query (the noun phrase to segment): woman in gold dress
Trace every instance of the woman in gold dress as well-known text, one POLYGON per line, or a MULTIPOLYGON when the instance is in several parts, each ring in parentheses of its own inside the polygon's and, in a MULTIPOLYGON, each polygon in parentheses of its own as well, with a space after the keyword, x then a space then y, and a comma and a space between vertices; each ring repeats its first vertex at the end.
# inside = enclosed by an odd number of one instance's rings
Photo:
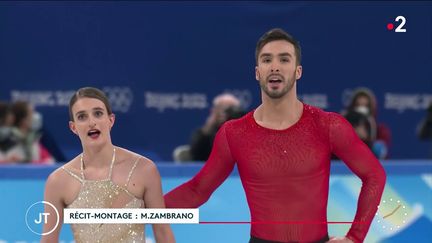
MULTIPOLYGON (((112 144, 110 133, 115 121, 107 96, 100 90, 92 87, 80 88, 72 97, 69 106, 70 121, 69 126, 72 132, 78 136, 82 144, 83 152, 72 160, 53 172, 47 179, 45 191, 45 200, 53 205, 59 213, 59 226, 52 232, 42 237, 42 242, 58 242, 62 222, 63 222, 63 208, 165 208, 162 192, 160 176, 154 162, 142 156, 112 144)), ((87 242, 145 242, 144 224, 71 224, 74 237, 76 243, 87 242)), ((153 224, 153 231, 157 243, 170 243, 175 242, 173 234, 168 224, 153 224)), ((44 232, 48 232, 55 227, 56 221, 52 218, 44 226, 44 232)), ((45 212, 51 215, 56 214, 52 207, 46 205, 45 212)))

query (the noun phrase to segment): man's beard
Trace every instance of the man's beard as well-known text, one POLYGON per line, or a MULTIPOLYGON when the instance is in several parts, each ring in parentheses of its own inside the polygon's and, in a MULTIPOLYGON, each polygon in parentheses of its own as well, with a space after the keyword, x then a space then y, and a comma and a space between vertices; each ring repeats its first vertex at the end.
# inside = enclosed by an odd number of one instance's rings
POLYGON ((282 98, 286 94, 293 88, 295 81, 295 71, 294 74, 282 82, 282 85, 285 81, 286 82, 286 86, 281 90, 273 90, 269 89, 267 85, 267 81, 261 82, 260 83, 261 88, 269 97, 273 99, 277 99, 282 98))

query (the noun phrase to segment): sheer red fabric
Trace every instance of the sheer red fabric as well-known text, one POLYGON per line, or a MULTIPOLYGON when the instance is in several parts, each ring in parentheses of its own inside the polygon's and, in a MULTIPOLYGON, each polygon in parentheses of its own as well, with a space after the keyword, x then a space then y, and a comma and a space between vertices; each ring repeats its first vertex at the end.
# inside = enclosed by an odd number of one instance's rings
POLYGON ((320 239, 327 234, 327 225, 313 223, 327 221, 326 213, 329 188, 330 160, 332 152, 345 162, 350 169, 362 180, 362 186, 358 201, 357 211, 354 220, 365 222, 360 224, 352 224, 347 236, 356 242, 363 242, 379 203, 385 183, 385 173, 380 163, 368 148, 357 136, 351 125, 339 114, 323 111, 315 107, 304 104, 303 114, 298 122, 284 130, 274 130, 263 127, 256 123, 251 112, 239 119, 226 122, 218 132, 209 159, 197 175, 187 182, 165 195, 166 206, 170 208, 191 208, 198 207, 207 201, 213 192, 229 175, 236 162, 245 192, 253 222, 307 221, 312 223, 294 224, 259 223, 251 225, 251 235, 262 239, 285 242, 293 241, 300 242, 310 242, 320 239))

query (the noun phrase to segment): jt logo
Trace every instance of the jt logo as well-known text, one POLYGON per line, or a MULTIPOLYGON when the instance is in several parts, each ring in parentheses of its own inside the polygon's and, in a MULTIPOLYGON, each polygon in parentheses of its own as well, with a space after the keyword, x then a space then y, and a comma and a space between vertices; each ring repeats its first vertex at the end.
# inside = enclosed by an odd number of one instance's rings
POLYGON ((47 235, 53 232, 57 227, 59 223, 59 219, 60 219, 58 211, 52 203, 45 201, 40 201, 33 204, 28 208, 26 213, 25 220, 27 226, 29 230, 38 235, 47 235), (49 213, 45 211, 48 208, 52 208, 55 213, 51 212, 49 213), (48 224, 48 219, 50 220, 50 224, 48 224), (47 225, 50 229, 46 229, 47 225))
POLYGON ((42 216, 44 216, 44 224, 47 224, 48 219, 48 215, 49 217, 50 213, 39 213, 39 220, 34 219, 36 220, 33 221, 37 224, 40 224, 42 221, 42 216))

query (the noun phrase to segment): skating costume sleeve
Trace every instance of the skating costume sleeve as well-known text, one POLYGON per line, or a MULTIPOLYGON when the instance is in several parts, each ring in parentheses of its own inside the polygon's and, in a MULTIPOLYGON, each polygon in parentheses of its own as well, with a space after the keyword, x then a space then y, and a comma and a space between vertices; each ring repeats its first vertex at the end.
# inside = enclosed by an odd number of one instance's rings
POLYGON ((350 124, 341 115, 334 113, 329 113, 329 135, 332 152, 342 160, 362 181, 362 185, 358 201, 357 209, 354 221, 359 223, 353 223, 346 237, 356 242, 363 242, 375 214, 377 210, 385 184, 386 176, 383 167, 370 150, 359 138, 350 124))
POLYGON ((227 137, 227 130, 226 122, 219 130, 215 138, 212 150, 208 159, 202 169, 190 180, 169 192, 164 197, 167 208, 194 208, 198 207, 207 201, 211 195, 222 183, 229 175, 233 169, 235 164, 234 159, 231 154, 227 137))

